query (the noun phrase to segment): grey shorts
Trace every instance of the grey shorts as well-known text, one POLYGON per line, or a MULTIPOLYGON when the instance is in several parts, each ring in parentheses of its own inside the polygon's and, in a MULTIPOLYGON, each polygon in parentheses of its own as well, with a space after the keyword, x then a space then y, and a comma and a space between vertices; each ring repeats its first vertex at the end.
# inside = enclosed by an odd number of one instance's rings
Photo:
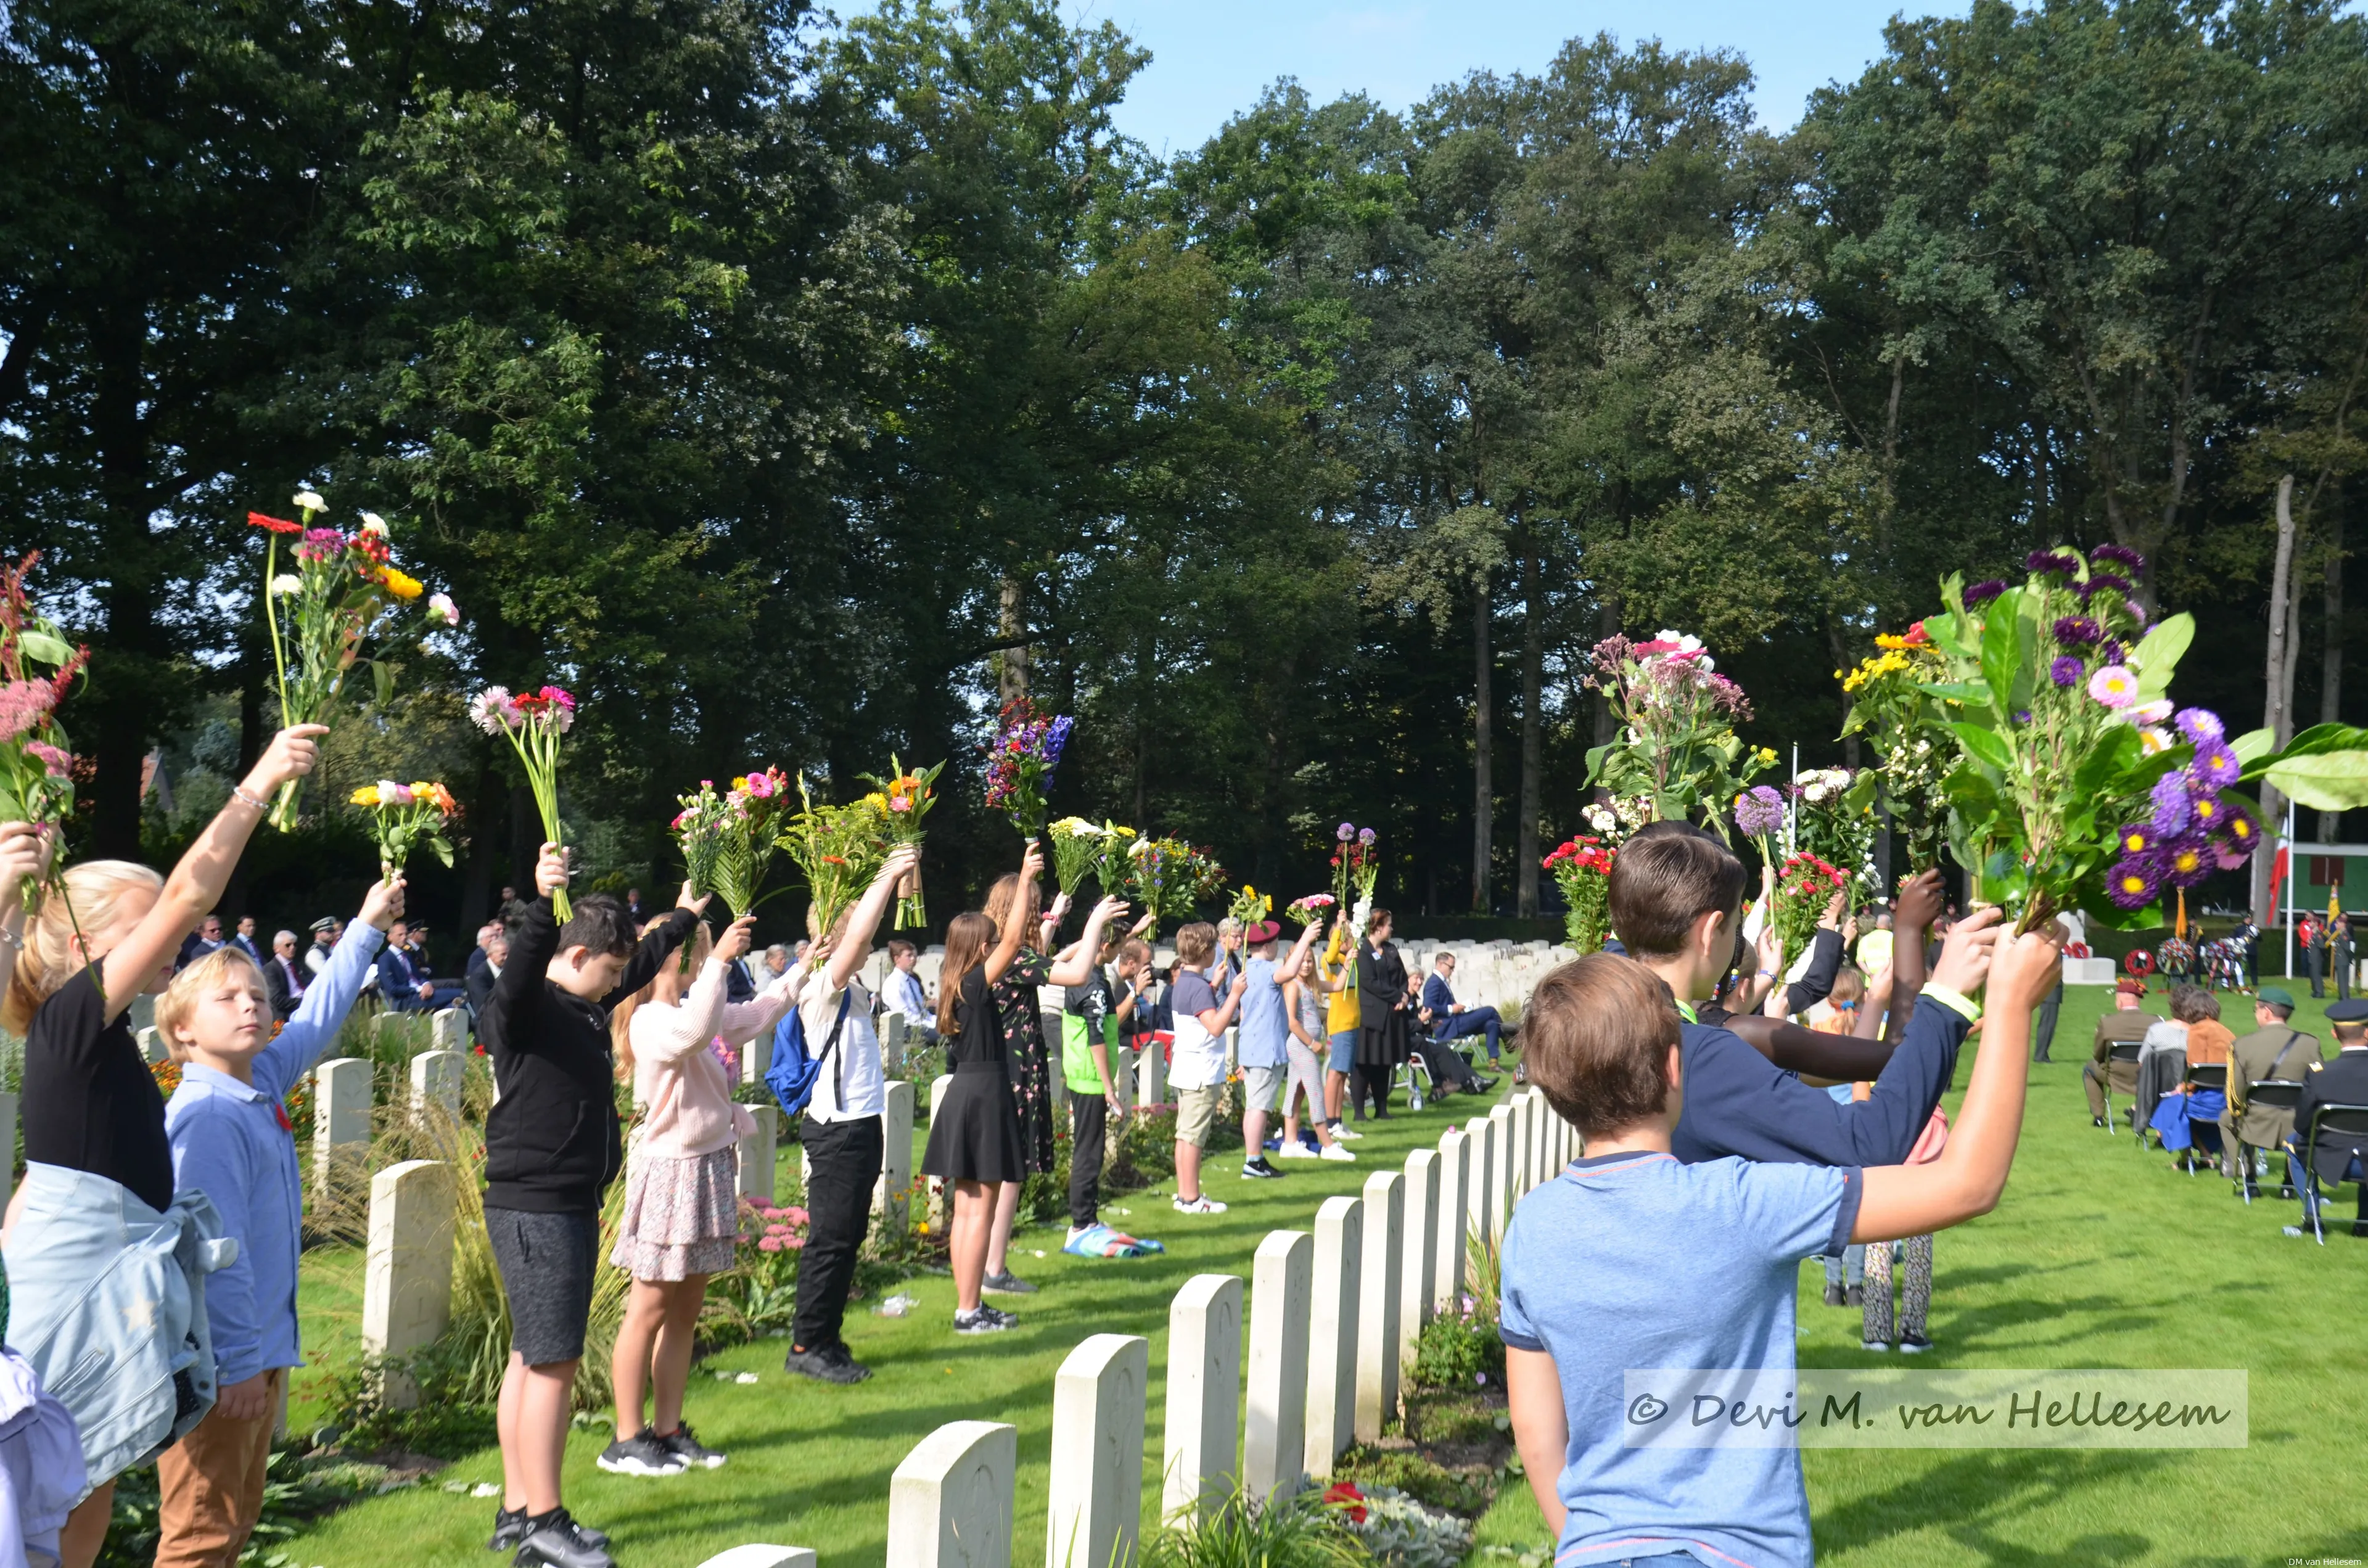
POLYGON ((529 1368, 573 1361, 582 1357, 596 1275, 600 1222, 598 1214, 542 1212, 488 1208, 484 1211, 489 1241, 508 1302, 512 1324, 511 1348, 529 1368))
POLYGON ((1274 1108, 1287 1074, 1286 1066, 1246 1066, 1241 1069, 1245 1090, 1244 1108, 1247 1111, 1270 1112, 1274 1108))

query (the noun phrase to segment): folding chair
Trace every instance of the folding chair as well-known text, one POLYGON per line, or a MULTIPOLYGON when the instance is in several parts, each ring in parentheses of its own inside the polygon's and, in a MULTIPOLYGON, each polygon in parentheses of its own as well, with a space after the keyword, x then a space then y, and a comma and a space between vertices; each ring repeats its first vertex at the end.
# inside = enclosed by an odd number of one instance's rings
MULTIPOLYGON (((2304 1086, 2298 1080, 2257 1080, 2248 1083, 2245 1102, 2248 1114, 2254 1108, 2285 1111, 2291 1131, 2291 1118, 2304 1086)), ((2253 1199, 2257 1180, 2254 1173, 2258 1153, 2283 1153, 2277 1143, 2263 1152, 2244 1142, 2240 1132, 2236 1142, 2238 1191, 2248 1205, 2253 1199)), ((2282 1178, 2279 1183, 2281 1199, 2295 1196, 2293 1187, 2282 1178)), ((2241 1130, 2244 1116, 2232 1116, 2233 1124, 2241 1130)))
POLYGON ((2217 1122, 2192 1115, 2193 1094, 2200 1090, 2218 1091, 2225 1097, 2228 1067, 2226 1063, 2189 1065, 2182 1083, 2191 1108, 2189 1118, 2191 1143, 2187 1152, 2190 1176, 2196 1175, 2194 1153, 2200 1145, 2197 1137, 2199 1129, 2210 1127, 2215 1154, 2226 1152, 2216 1147, 2220 1142, 2217 1122))
MULTIPOLYGON (((2323 1247, 2324 1234, 2317 1193, 2319 1186, 2317 1155, 2322 1142, 2351 1157, 2363 1160, 2363 1169, 2368 1171, 2368 1105, 2321 1105, 2315 1109, 2309 1138, 2301 1144, 2304 1166, 2303 1178, 2309 1186, 2314 1201, 2309 1204, 2314 1235, 2323 1247)), ((2361 1209, 2355 1219, 2355 1234, 2368 1222, 2368 1183, 2352 1178, 2359 1187, 2361 1209)), ((2333 1184, 2339 1191, 2344 1177, 2333 1184)))
MULTIPOLYGON (((2135 1069, 2139 1062, 2143 1040, 2112 1042, 2102 1084, 2107 1130, 2112 1134, 2118 1134, 2118 1120, 2112 1106, 2112 1064, 2124 1062, 2135 1069)), ((2129 1108, 2135 1131, 2135 1099, 2134 1096, 2129 1108)), ((2142 1136, 2137 1140, 2142 1150, 2144 1141, 2142 1136)))

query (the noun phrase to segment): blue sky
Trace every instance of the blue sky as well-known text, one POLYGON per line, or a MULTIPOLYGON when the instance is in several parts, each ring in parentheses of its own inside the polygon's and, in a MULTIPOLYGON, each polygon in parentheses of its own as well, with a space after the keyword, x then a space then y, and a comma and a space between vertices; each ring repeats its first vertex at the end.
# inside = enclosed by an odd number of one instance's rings
MULTIPOLYGON (((1901 0, 1823 0, 1812 5, 1721 0, 1063 0, 1072 19, 1109 19, 1153 51, 1154 62, 1135 82, 1116 117, 1121 131, 1167 154, 1197 147, 1279 76, 1296 76, 1318 102, 1360 88, 1395 110, 1474 69, 1538 72, 1564 40, 1607 30, 1625 43, 1656 37, 1671 48, 1726 47, 1742 52, 1757 74, 1756 103, 1762 124, 1781 131, 1797 122, 1809 92, 1831 80, 1852 80, 1880 50, 1882 28, 1894 13, 1964 15, 1967 0, 1902 6, 1901 0)), ((862 0, 838 0, 840 15, 869 9, 862 0)))

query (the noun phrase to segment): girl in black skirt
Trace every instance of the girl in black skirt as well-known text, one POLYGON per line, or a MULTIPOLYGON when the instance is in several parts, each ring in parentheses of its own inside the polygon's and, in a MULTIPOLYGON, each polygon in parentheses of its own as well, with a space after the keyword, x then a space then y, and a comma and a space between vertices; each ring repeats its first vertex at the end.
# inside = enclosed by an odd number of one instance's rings
MULTIPOLYGON (((939 1033, 948 1043, 948 1059, 953 1080, 932 1123, 923 1162, 923 1173, 954 1184, 950 1250, 958 1299, 954 1325, 958 1334, 992 1333, 1010 1327, 1015 1318, 981 1301, 988 1244, 999 1183, 1021 1181, 1026 1174, 1018 1113, 990 991, 1018 956, 1024 932, 1019 922, 1010 923, 989 949, 996 928, 985 914, 965 911, 950 923, 939 981, 939 1033)), ((1022 880, 1030 884, 1041 874, 1042 853, 1031 841, 1023 862, 1022 880)))

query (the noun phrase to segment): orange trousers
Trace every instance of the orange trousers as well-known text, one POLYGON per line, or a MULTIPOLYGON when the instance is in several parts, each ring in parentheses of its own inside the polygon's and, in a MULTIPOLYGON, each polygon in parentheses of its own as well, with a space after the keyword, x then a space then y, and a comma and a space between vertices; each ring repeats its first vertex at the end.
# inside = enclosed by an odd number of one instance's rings
POLYGON ((258 1521, 273 1435, 280 1409, 280 1392, 287 1369, 270 1369, 264 1413, 247 1420, 226 1419, 217 1408, 158 1458, 160 1540, 155 1560, 156 1568, 233 1568, 258 1521))

